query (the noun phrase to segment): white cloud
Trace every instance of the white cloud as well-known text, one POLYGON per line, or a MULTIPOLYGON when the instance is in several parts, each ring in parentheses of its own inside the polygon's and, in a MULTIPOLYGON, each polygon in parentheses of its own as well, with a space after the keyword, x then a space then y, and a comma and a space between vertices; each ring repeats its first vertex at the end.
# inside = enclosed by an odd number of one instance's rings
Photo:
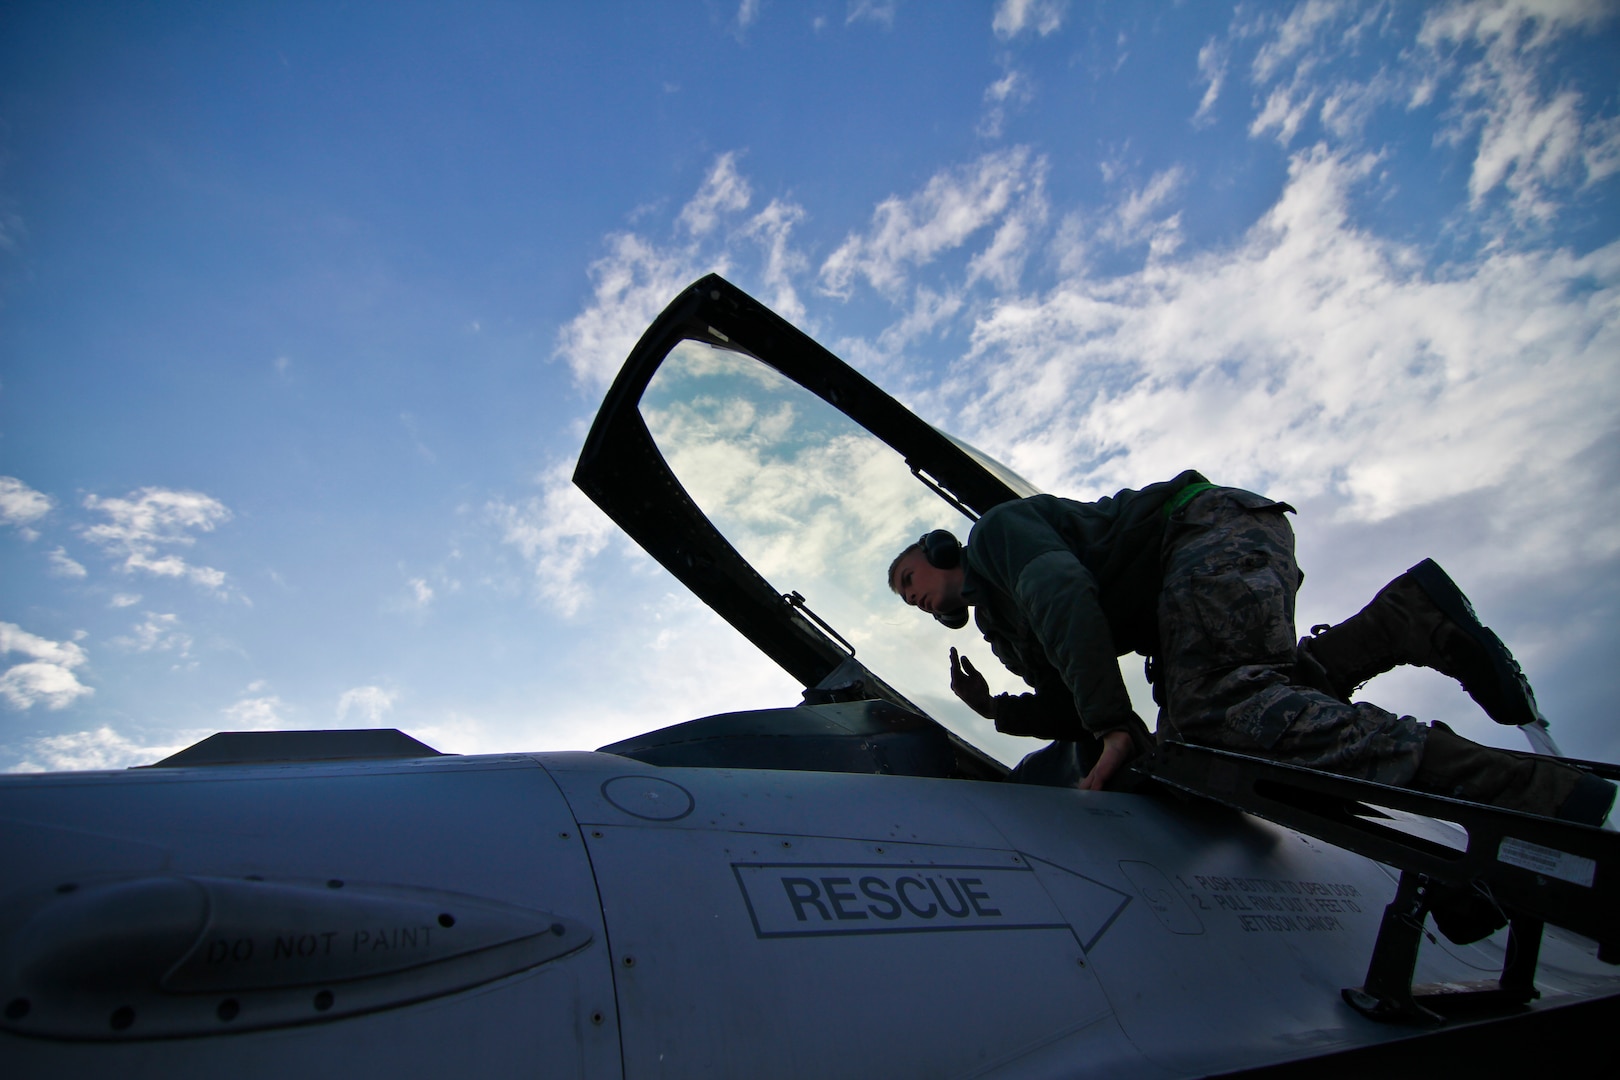
POLYGON ((1421 44, 1436 50, 1464 43, 1484 49, 1483 58, 1465 66, 1458 96, 1458 117, 1445 136, 1456 143, 1478 130, 1479 140, 1468 187, 1475 208, 1498 186, 1507 189, 1514 218, 1520 222, 1545 221, 1561 208, 1555 190, 1597 181, 1620 167, 1620 122, 1613 116, 1582 120, 1583 95, 1565 85, 1544 93, 1543 84, 1562 81, 1546 50, 1562 35, 1589 30, 1616 14, 1616 7, 1597 0, 1498 0, 1492 3, 1453 3, 1428 15, 1418 37, 1421 44))
POLYGON ((539 591, 565 618, 575 615, 591 593, 581 577, 589 561, 606 547, 615 534, 615 526, 571 481, 571 462, 560 462, 542 478, 543 494, 515 503, 496 500, 487 508, 501 535, 502 542, 517 548, 529 564, 539 591))
POLYGON ((992 139, 1002 137, 1009 112, 1017 110, 1030 103, 1034 97, 1033 84, 1027 75, 1017 70, 1011 70, 987 87, 983 96, 986 110, 976 130, 981 137, 992 139))
POLYGON ((123 608, 133 606, 139 603, 142 598, 140 594, 120 593, 114 595, 109 601, 109 607, 115 608, 123 608))
POLYGON ((1295 6, 1281 22, 1273 38, 1259 49, 1252 66, 1253 79, 1258 83, 1269 81, 1285 65, 1308 69, 1315 62, 1309 49, 1319 34, 1351 7, 1345 0, 1308 0, 1295 6))
MULTIPOLYGON (((1334 75, 1361 36, 1391 30, 1383 4, 1360 5, 1341 0, 1305 0, 1280 18, 1264 13, 1233 31, 1232 40, 1264 34, 1251 66, 1251 81, 1264 98, 1248 128, 1252 137, 1272 136, 1285 148, 1299 138, 1313 115, 1318 114, 1326 133, 1347 147, 1361 137, 1376 108, 1395 103, 1418 109, 1441 97, 1447 122, 1440 140, 1458 146, 1478 137, 1468 183, 1473 209, 1479 210, 1493 192, 1504 191, 1510 218, 1520 226, 1545 223, 1561 211, 1566 195, 1620 171, 1620 115, 1590 115, 1584 95, 1572 87, 1554 46, 1569 36, 1592 31, 1620 9, 1602 0, 1461 0, 1428 10, 1414 46, 1363 78, 1334 75)), ((1210 76, 1218 43, 1212 41, 1199 55, 1199 74, 1211 83, 1194 121, 1204 114, 1217 88, 1210 76)))
MULTIPOLYGON (((893 298, 905 288, 909 267, 926 265, 942 253, 962 246, 975 234, 998 220, 1045 217, 1044 179, 1047 161, 1021 146, 988 153, 964 168, 944 170, 931 178, 920 192, 905 198, 890 195, 874 211, 871 227, 863 234, 851 234, 824 262, 819 273, 824 289, 833 296, 848 297, 857 278, 864 278, 878 291, 893 298)), ((1012 252, 1001 252, 991 258, 1006 266, 1012 252)))
POLYGON ((807 268, 807 258, 789 244, 792 230, 804 220, 805 212, 801 206, 779 199, 774 199, 744 228, 744 235, 758 242, 766 254, 766 264, 762 274, 763 282, 772 294, 768 302, 777 313, 790 321, 799 322, 804 316, 804 306, 794 287, 793 278, 807 268))
POLYGON ((790 245, 792 230, 805 219, 804 209, 783 198, 773 199, 762 211, 732 229, 719 228, 724 217, 745 211, 751 199, 751 185, 736 169, 737 154, 719 154, 696 195, 676 215, 683 239, 669 245, 630 231, 606 237, 607 253, 589 267, 593 288, 592 302, 559 330, 555 354, 567 362, 578 386, 598 393, 607 386, 648 324, 683 288, 707 272, 729 274, 738 250, 759 250, 765 256, 761 276, 778 311, 792 320, 803 310, 792 279, 806 268, 805 257, 790 245))
POLYGON ((1147 242, 1152 258, 1172 254, 1180 244, 1180 217, 1178 212, 1162 217, 1157 216, 1185 184, 1186 175, 1181 166, 1174 166, 1156 174, 1141 188, 1132 189, 1095 231, 1095 239, 1119 247, 1147 242))
POLYGON ((741 212, 747 208, 752 198, 751 184, 736 170, 736 153, 728 152, 718 156, 696 195, 682 210, 677 222, 694 236, 701 236, 712 231, 725 214, 741 212))
POLYGON ((997 37, 1008 41, 1028 28, 1043 37, 1053 33, 1061 27, 1067 10, 1068 0, 1000 0, 993 17, 992 28, 997 37))
POLYGON ((106 725, 96 729, 41 737, 30 741, 21 761, 9 771, 24 773, 51 771, 120 769, 153 763, 181 750, 190 743, 158 746, 142 745, 106 725))
POLYGON ((85 567, 70 557, 63 547, 59 546, 48 554, 48 573, 55 577, 82 578, 88 576, 85 567))
POLYGON ((898 0, 849 0, 845 25, 850 25, 860 21, 868 21, 892 28, 898 8, 898 0))
POLYGON ((1521 573, 1592 564, 1620 553, 1620 526, 1606 500, 1583 498, 1579 492, 1604 489, 1609 463, 1600 448, 1620 431, 1620 342, 1620 243, 1585 255, 1498 253, 1437 278, 1423 275, 1416 253, 1358 231, 1348 221, 1347 192, 1372 167, 1372 157, 1345 159, 1319 149, 1295 155, 1284 194, 1239 246, 1109 280, 1072 279, 1042 297, 1003 301, 979 320, 956 386, 968 435, 1053 489, 1103 494, 1196 467, 1217 480, 1337 506, 1343 522, 1377 522, 1465 496, 1491 496, 1478 545, 1521 573))
POLYGON ((1277 87, 1272 90, 1262 110, 1250 124, 1249 133, 1252 137, 1258 137, 1275 130, 1278 143, 1285 147, 1291 143, 1308 116, 1316 98, 1315 91, 1306 92, 1301 100, 1296 97, 1295 85, 1277 87))
POLYGON ((1205 84, 1205 91, 1191 121, 1194 127, 1206 127, 1214 122, 1213 110, 1223 87, 1228 59, 1227 50, 1214 39, 1210 39, 1198 52, 1197 64, 1200 80, 1205 84))
POLYGON ((376 686, 368 685, 349 689, 340 696, 337 707, 337 715, 339 723, 347 723, 352 713, 371 725, 378 725, 393 706, 398 694, 376 686))
POLYGON ((411 590, 413 606, 420 608, 424 608, 430 604, 434 597, 434 591, 424 578, 417 577, 408 579, 407 584, 411 590))
POLYGON ((183 658, 188 657, 192 641, 190 635, 179 629, 179 620, 176 614, 147 612, 145 620, 133 627, 130 636, 112 639, 112 643, 137 652, 172 652, 183 658))
MULTIPOLYGON (((226 723, 226 730, 273 730, 287 727, 282 714, 286 704, 276 695, 262 695, 255 697, 244 697, 221 711, 226 723)), ((263 682, 257 682, 248 687, 248 693, 257 693, 265 688, 263 682)))
MULTIPOLYGON (((700 275, 703 267, 695 251, 688 249, 663 249, 636 234, 622 233, 608 238, 609 253, 592 264, 589 272, 595 286, 592 303, 559 331, 557 353, 567 361, 578 385, 599 391, 607 386, 646 327, 679 290, 700 275)), ((714 269, 724 272, 724 264, 714 269)))
POLYGON ((221 502, 201 493, 148 487, 132 493, 128 498, 102 498, 92 494, 85 497, 85 508, 104 514, 110 521, 82 529, 84 536, 121 561, 120 568, 126 572, 139 571, 161 577, 184 578, 216 592, 222 589, 226 575, 215 568, 190 564, 175 552, 161 549, 173 546, 185 547, 196 543, 192 532, 210 532, 233 516, 221 502))
POLYGON ((8 476, 0 476, 0 523, 17 528, 26 540, 38 539, 39 533, 31 526, 49 512, 54 504, 52 499, 16 478, 8 476))
POLYGON ((735 19, 738 30, 744 30, 758 20, 761 9, 761 0, 741 0, 735 19))
POLYGON ((86 651, 75 642, 56 642, 30 633, 11 623, 0 621, 0 654, 16 653, 30 659, 12 666, 0 674, 0 694, 15 708, 25 710, 42 703, 47 709, 59 710, 92 693, 93 689, 80 683, 73 671, 87 661, 86 651))
POLYGON ((915 291, 911 309, 899 319, 884 329, 878 339, 878 355, 886 359, 894 356, 908 345, 946 325, 963 308, 963 294, 956 290, 938 292, 919 285, 915 291))

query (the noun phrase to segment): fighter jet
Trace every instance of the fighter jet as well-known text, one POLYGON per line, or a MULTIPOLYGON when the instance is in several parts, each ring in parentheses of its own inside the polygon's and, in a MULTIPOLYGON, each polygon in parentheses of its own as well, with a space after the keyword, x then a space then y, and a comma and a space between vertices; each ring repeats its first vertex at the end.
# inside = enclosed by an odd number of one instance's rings
POLYGON ((682 291, 639 340, 605 399, 579 459, 575 482, 660 564, 803 686, 802 698, 694 720, 588 752, 445 756, 397 731, 221 733, 149 768, 0 778, 0 1074, 42 1076, 1128 1077, 1400 1075, 1445 1065, 1503 1068, 1575 1060, 1620 1011, 1620 837, 1608 832, 1172 743, 1136 768, 1131 791, 1079 792, 1055 769, 1007 769, 942 692, 945 631, 898 605, 881 579, 892 551, 948 514, 965 521, 1034 489, 1007 468, 928 424, 759 302, 714 275, 682 291), (1433 891, 1467 889, 1507 916, 1510 927, 1469 946, 1451 945, 1424 921, 1433 891))

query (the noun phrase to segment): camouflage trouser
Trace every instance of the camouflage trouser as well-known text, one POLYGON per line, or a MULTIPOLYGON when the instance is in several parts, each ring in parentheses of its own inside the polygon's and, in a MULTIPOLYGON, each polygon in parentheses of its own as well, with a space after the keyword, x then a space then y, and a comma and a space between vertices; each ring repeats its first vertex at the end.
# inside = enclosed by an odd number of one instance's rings
POLYGON ((1293 533, 1280 504, 1245 491, 1218 488, 1203 492, 1170 517, 1165 537, 1163 590, 1159 602, 1161 653, 1158 660, 1163 696, 1158 737, 1171 737, 1395 785, 1411 782, 1423 753, 1427 727, 1364 702, 1348 704, 1294 681, 1295 652, 1294 605, 1302 575, 1295 560, 1293 533))

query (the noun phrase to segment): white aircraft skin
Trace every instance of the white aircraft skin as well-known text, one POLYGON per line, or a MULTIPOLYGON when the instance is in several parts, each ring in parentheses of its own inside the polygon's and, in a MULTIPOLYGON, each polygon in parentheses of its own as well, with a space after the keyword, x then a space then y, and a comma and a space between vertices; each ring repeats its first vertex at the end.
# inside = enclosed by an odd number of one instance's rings
MULTIPOLYGON (((0 1072, 15 1078, 78 1075, 747 1077, 1204 1076, 1414 1035, 1414 1029, 1368 1020, 1343 1003, 1339 989, 1360 984, 1395 878, 1383 866, 1275 825, 1201 802, 989 782, 896 776, 654 767, 608 753, 556 753, 353 763, 194 767, 0 779, 6 895, 0 1072), (66 933, 51 907, 132 883, 190 880, 215 890, 208 923, 161 955, 130 963, 125 986, 53 986, 50 967, 106 972, 141 920, 66 933), (566 951, 463 988, 406 966, 447 956, 456 928, 435 925, 431 907, 478 907, 536 912, 530 927, 568 928, 566 951), (216 898, 233 890, 278 889, 315 912, 313 924, 284 907, 258 924, 231 923, 216 898), (387 889, 432 896, 429 908, 326 907, 387 889), (10 1018, 25 995, 37 995, 27 1016, 10 1018), (172 989, 187 970, 191 992, 172 989)), ((1620 992, 1620 979, 1586 941, 1549 929, 1537 978, 1542 1007, 1620 992)), ((1501 972, 1502 935, 1473 947, 1426 946, 1416 981, 1462 983, 1501 972)), ((1447 827, 1412 817, 1408 828, 1444 840, 1447 827)))

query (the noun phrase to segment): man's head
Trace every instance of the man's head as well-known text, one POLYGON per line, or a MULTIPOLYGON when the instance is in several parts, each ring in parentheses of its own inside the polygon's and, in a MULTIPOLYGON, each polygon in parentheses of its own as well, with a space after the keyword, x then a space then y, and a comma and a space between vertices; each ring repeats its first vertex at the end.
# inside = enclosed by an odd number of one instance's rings
POLYGON ((965 624, 965 602, 962 595, 965 573, 958 558, 953 559, 938 550, 939 545, 928 543, 937 533, 905 548, 890 565, 888 579, 890 588, 909 605, 918 607, 951 626, 958 627, 965 624), (935 565, 948 562, 953 565, 935 565))

